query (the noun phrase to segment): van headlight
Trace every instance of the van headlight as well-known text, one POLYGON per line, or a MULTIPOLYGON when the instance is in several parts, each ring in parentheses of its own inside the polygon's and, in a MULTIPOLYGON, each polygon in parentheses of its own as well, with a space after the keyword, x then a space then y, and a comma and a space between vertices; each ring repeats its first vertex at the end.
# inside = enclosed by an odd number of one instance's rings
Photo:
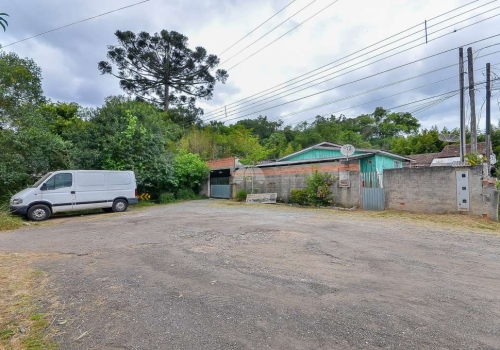
POLYGON ((23 203, 23 199, 13 199, 12 202, 12 204, 16 205, 21 204, 23 203))

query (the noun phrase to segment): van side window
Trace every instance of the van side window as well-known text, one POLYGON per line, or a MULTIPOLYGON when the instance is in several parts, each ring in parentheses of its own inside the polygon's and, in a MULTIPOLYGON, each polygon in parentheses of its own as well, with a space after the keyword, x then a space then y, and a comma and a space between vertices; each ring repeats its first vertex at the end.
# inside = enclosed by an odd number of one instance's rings
POLYGON ((72 187, 72 174, 70 173, 61 173, 55 175, 46 182, 47 186, 47 190, 53 190, 61 188, 72 187))

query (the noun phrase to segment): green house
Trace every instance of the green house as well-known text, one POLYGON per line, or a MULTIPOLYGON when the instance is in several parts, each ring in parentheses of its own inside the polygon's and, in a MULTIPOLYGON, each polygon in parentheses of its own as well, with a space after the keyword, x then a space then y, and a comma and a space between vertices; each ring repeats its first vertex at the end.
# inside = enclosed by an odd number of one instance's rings
MULTIPOLYGON (((409 163, 414 160, 403 156, 380 150, 374 149, 356 149, 354 153, 348 158, 359 165, 359 171, 362 173, 372 173, 383 174, 384 169, 402 168, 404 163, 409 163)), ((341 152, 342 145, 326 142, 318 144, 297 152, 284 157, 271 164, 277 165, 282 164, 297 164, 323 162, 335 160, 344 161, 348 159, 341 152)))

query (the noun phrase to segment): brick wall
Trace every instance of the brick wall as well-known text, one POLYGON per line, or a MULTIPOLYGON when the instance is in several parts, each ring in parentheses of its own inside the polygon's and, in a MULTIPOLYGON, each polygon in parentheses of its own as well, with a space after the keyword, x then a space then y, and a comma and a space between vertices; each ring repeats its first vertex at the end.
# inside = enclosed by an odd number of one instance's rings
POLYGON ((445 167, 411 168, 384 170, 385 209, 391 209, 415 212, 442 213, 452 213, 457 212, 457 200, 456 171, 469 171, 470 210, 468 214, 479 215, 487 214, 491 219, 498 220, 498 210, 499 194, 492 183, 483 183, 482 166, 476 167, 465 167, 461 168, 445 167))
POLYGON ((228 157, 230 158, 225 158, 208 161, 207 164, 211 170, 218 169, 234 168, 235 164, 235 158, 233 157, 228 157))
POLYGON ((359 161, 352 161, 348 163, 336 161, 337 162, 329 162, 313 164, 307 164, 273 167, 258 168, 255 170, 250 170, 240 169, 234 173, 233 186, 234 186, 233 193, 237 193, 240 189, 245 189, 249 194, 252 190, 252 182, 248 178, 253 178, 253 190, 259 193, 277 193, 279 200, 289 201, 290 197, 290 191, 294 189, 303 189, 307 187, 306 180, 309 175, 313 173, 316 169, 323 173, 327 172, 335 176, 336 180, 331 187, 335 204, 348 207, 360 206, 359 173, 359 161), (339 188, 338 182, 339 171, 350 171, 351 186, 347 188, 339 188))

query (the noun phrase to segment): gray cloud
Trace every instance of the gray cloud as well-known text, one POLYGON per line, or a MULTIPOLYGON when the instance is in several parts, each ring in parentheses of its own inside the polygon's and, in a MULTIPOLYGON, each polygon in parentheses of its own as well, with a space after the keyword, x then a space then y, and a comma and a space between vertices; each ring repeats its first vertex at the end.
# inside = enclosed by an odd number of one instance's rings
MULTIPOLYGON (((113 34, 117 29, 124 30, 156 32, 162 29, 176 30, 188 36, 192 46, 202 45, 211 53, 219 53, 285 5, 289 1, 197 0, 172 1, 152 0, 147 3, 5 48, 20 55, 33 58, 43 69, 43 85, 46 93, 52 100, 73 101, 86 106, 101 105, 106 96, 122 93, 117 80, 109 76, 100 76, 96 63, 106 58, 106 46, 117 43, 113 34)), ((214 110, 347 55, 419 22, 466 3, 461 0, 445 0, 438 3, 430 0, 420 2, 388 0, 384 3, 342 1, 231 71, 227 84, 217 84, 212 101, 199 101, 206 111, 214 110)), ((500 28, 499 17, 457 32, 318 86, 286 97, 277 96, 279 100, 242 112, 253 117, 262 114, 272 118, 357 93, 457 62, 457 50, 425 61, 303 100, 260 112, 260 110, 372 74, 392 67, 495 34, 491 28, 500 28)), ((25 0, 4 4, 2 10, 10 14, 9 29, 0 38, 0 42, 5 44, 90 16, 133 3, 116 0, 107 1, 104 5, 99 1, 25 0)), ((293 123, 350 107, 455 75, 459 70, 455 67, 344 101, 285 118, 286 123, 293 123)), ((456 89, 458 80, 451 80, 341 112, 349 117, 372 112, 377 105, 387 108, 456 89)), ((458 98, 456 97, 416 115, 425 127, 433 125, 455 127, 458 123, 458 98)), ((235 64, 287 31, 327 4, 328 0, 322 0, 229 62, 235 64)), ((222 57, 223 61, 290 15, 307 4, 307 0, 300 0, 222 57)), ((472 14, 468 14, 429 30, 431 39, 481 19, 484 15, 466 23, 456 25, 434 34, 436 30, 472 14)), ((483 66, 486 62, 499 63, 497 55, 477 60, 476 67, 483 66)), ((474 49, 500 42, 498 37, 475 45, 474 49)), ((483 50, 481 54, 500 50, 498 46, 483 50)), ((494 120, 499 116, 498 107, 493 114, 494 120)), ((477 97, 479 111, 482 98, 477 97)), ((487 3, 483 0, 473 6, 487 3)), ((455 15, 473 7, 469 6, 455 15)), ((483 77, 476 74, 476 81, 483 77)), ((361 58, 350 63, 360 62, 361 58)), ((400 44, 396 43, 386 49, 400 44)))

